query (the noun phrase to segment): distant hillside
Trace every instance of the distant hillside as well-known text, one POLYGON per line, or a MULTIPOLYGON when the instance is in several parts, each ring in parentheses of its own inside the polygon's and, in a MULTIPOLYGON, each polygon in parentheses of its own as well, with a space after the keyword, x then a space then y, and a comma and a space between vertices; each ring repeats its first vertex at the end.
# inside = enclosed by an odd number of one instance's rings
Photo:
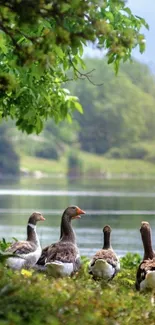
MULTIPOLYGON (((146 140, 154 140, 155 136, 155 80, 147 66, 136 61, 131 64, 122 64, 120 69, 119 76, 115 76, 111 67, 107 65, 106 60, 102 59, 86 59, 87 71, 95 70, 92 77, 93 84, 85 80, 80 80, 75 83, 70 83, 67 85, 74 94, 79 97, 81 103, 84 109, 84 114, 82 115, 76 113, 75 115, 80 127, 80 131, 78 134, 78 139, 83 150, 100 154, 104 154, 114 148, 120 148, 127 147, 129 148, 139 142, 146 140), (98 84, 103 83, 103 86, 95 86, 94 83, 98 84)), ((132 158, 132 154, 128 153, 130 159, 132 158)))
MULTIPOLYGON (((78 164, 78 154, 80 150, 98 155, 103 155, 109 159, 142 159, 155 163, 155 151, 154 147, 155 139, 155 78, 151 73, 148 66, 137 61, 131 63, 122 64, 117 78, 111 66, 108 66, 105 59, 95 59, 86 58, 87 72, 95 69, 91 77, 92 82, 86 80, 77 80, 77 82, 69 82, 65 86, 70 89, 70 92, 78 97, 83 107, 84 113, 75 112, 73 118, 73 123, 64 122, 57 125, 52 121, 48 120, 44 130, 39 136, 34 135, 28 136, 18 131, 11 121, 6 124, 5 138, 9 139, 16 151, 20 157, 27 156, 36 157, 44 159, 51 159, 58 161, 67 156, 71 164, 78 164)), ((3 147, 3 140, 0 143, 0 155, 3 147)))

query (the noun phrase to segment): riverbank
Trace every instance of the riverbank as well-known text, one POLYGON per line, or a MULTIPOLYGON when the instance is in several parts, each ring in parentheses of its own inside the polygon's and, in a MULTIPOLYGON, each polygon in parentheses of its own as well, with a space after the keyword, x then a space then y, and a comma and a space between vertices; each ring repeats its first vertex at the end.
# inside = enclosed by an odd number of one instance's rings
MULTIPOLYGON (((80 163, 78 170, 78 175, 77 174, 74 168, 71 172, 71 176, 78 176, 80 173, 80 176, 97 177, 110 178, 132 178, 136 177, 143 178, 150 178, 155 177, 155 164, 143 160, 131 159, 133 160, 121 159, 107 159, 102 156, 98 156, 91 154, 79 151, 77 155, 80 163)), ((21 172, 26 175, 31 174, 37 177, 50 176, 48 175, 63 177, 67 176, 68 172, 68 160, 67 156, 62 156, 59 161, 54 160, 50 160, 28 156, 22 156, 20 164, 21 168, 21 172)))

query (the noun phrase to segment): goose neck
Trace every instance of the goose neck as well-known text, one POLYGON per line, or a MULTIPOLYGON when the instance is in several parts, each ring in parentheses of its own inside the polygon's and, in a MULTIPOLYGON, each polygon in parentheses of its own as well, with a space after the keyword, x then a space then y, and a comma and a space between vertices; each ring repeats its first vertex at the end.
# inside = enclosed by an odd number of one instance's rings
POLYGON ((151 259, 154 257, 154 252, 152 246, 151 231, 149 228, 148 230, 144 232, 141 234, 142 236, 143 245, 144 249, 144 260, 151 259))
POLYGON ((70 221, 65 214, 62 217, 60 231, 60 240, 63 241, 69 241, 75 243, 76 240, 74 231, 73 230, 71 223, 71 219, 70 221))
POLYGON ((39 239, 36 231, 36 225, 29 223, 28 222, 27 229, 27 241, 30 241, 34 243, 38 246, 40 245, 39 239))
POLYGON ((110 232, 105 232, 104 234, 103 249, 107 249, 111 248, 110 237, 110 232))

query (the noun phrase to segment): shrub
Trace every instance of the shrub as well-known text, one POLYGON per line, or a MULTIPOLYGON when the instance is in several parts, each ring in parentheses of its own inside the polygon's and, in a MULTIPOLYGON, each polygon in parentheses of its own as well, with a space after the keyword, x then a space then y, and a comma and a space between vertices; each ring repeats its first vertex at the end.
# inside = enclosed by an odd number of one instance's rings
POLYGON ((15 151, 13 146, 12 144, 7 137, 2 135, 0 138, 0 173, 5 174, 19 175, 19 157, 15 151))
POLYGON ((110 149, 105 156, 105 157, 110 158, 118 159, 123 158, 123 151, 119 148, 115 147, 111 149, 110 149))
POLYGON ((8 270, 3 264, 0 264, 0 324, 5 325, 15 324, 16 325, 62 325, 77 325, 81 324, 88 325, 108 325, 112 324, 127 325, 132 324, 140 325, 143 323, 146 325, 154 324, 155 315, 155 311, 150 302, 150 293, 141 294, 137 293, 134 286, 137 267, 141 257, 137 254, 128 253, 125 257, 121 258, 121 270, 111 282, 106 283, 102 281, 96 281, 92 280, 92 276, 88 274, 88 258, 82 258, 83 263, 80 271, 71 278, 55 279, 48 277, 44 274, 40 274, 33 270, 25 270, 13 272, 12 270, 8 270))
POLYGON ((37 150, 36 151, 35 155, 38 157, 47 159, 51 159, 58 160, 60 155, 59 151, 58 151, 57 147, 52 144, 48 143, 46 143, 46 144, 37 150))
POLYGON ((5 251, 5 249, 6 249, 10 246, 11 242, 6 242, 5 238, 2 238, 2 240, 0 240, 0 251, 5 251))
POLYGON ((142 146, 137 145, 133 145, 128 148, 127 158, 134 159, 144 159, 148 153, 148 150, 144 147, 141 145, 142 146))
POLYGON ((71 151, 68 156, 68 175, 71 176, 78 176, 82 174, 82 162, 78 155, 78 153, 74 151, 71 151))
POLYGON ((131 269, 135 267, 136 266, 137 268, 139 264, 141 260, 141 259, 140 255, 136 253, 134 254, 133 254, 129 252, 130 253, 128 253, 123 257, 121 259, 121 267, 127 269, 131 269))
MULTIPOLYGON (((132 324, 141 325, 143 322, 146 325, 154 324, 155 315, 155 311, 150 302, 150 293, 141 294, 137 293, 134 286, 136 271, 135 265, 131 268, 123 269, 118 274, 111 282, 106 284, 102 281, 94 281, 86 270, 86 265, 88 261, 83 260, 84 264, 79 272, 72 278, 57 279, 49 278, 43 274, 38 274, 33 271, 22 270, 21 272, 13 272, 0 265, 0 324, 11 325, 9 324, 24 325, 62 325, 77 325, 81 324, 88 325, 105 325, 116 324, 125 325, 132 324)), ((127 255, 125 264, 133 259, 133 255, 127 255)))
POLYGON ((118 148, 115 147, 109 150, 105 157, 110 158, 121 159, 125 158, 126 159, 143 159, 147 156, 148 152, 148 150, 147 148, 142 146, 143 145, 130 145, 130 146, 118 148))

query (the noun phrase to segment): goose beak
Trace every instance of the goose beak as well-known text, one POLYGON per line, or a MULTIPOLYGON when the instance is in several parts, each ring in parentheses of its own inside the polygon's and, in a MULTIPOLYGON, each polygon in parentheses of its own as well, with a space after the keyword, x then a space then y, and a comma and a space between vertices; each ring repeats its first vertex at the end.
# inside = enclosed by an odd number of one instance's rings
POLYGON ((87 213, 79 208, 77 208, 77 214, 84 214, 87 213))
POLYGON ((45 221, 46 220, 42 215, 40 218, 41 221, 45 221))
POLYGON ((73 219, 77 219, 75 218, 79 219, 82 217, 79 215, 84 214, 85 214, 85 211, 81 210, 83 209, 77 208, 76 211, 77 215, 73 217, 73 219))

